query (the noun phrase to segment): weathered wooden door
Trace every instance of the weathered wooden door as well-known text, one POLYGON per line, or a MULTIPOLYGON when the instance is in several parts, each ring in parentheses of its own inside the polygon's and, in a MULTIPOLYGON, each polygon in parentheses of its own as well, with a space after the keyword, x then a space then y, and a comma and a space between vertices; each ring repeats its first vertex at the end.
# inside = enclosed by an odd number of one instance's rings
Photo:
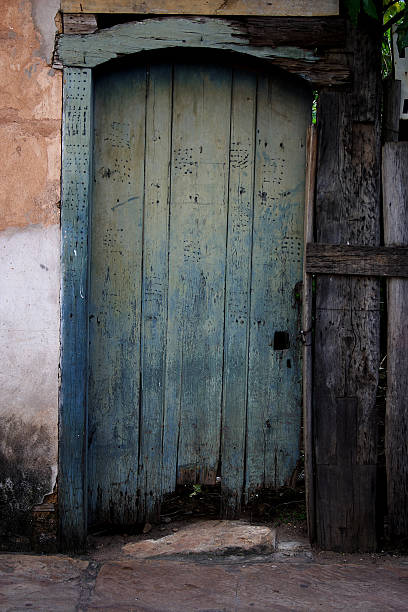
POLYGON ((272 73, 215 61, 205 63, 172 61, 168 63, 153 62, 106 70, 96 76, 94 99, 94 176, 91 224, 89 393, 88 398, 89 442, 88 469, 90 522, 128 523, 148 517, 164 494, 185 482, 215 483, 220 475, 222 489, 233 510, 244 492, 247 496, 260 487, 276 487, 287 482, 298 459, 301 415, 301 381, 299 329, 299 283, 302 273, 305 136, 310 117, 310 91, 303 83, 272 73))

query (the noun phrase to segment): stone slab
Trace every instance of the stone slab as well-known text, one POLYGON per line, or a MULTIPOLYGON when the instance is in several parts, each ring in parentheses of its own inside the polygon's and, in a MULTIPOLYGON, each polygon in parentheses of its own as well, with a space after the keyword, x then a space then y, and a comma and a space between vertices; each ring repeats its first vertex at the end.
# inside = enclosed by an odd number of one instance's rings
POLYGON ((406 568, 311 563, 292 561, 281 563, 269 563, 216 564, 162 560, 132 560, 106 563, 102 568, 97 578, 95 588, 87 609, 92 610, 139 612, 144 611, 167 612, 248 612, 338 610, 373 612, 406 611, 408 598, 408 572, 406 568))
POLYGON ((0 611, 5 612, 17 612, 30 609, 39 612, 67 612, 74 611, 80 598, 81 588, 81 576, 88 566, 88 561, 55 555, 51 556, 44 556, 5 554, 0 556, 0 611))
POLYGON ((251 525, 243 521, 209 520, 211 521, 200 521, 188 524, 175 533, 156 539, 147 539, 126 544, 122 549, 124 553, 135 558, 159 557, 177 555, 209 555, 220 556, 242 554, 270 554, 275 551, 276 543, 276 531, 266 526, 251 525))

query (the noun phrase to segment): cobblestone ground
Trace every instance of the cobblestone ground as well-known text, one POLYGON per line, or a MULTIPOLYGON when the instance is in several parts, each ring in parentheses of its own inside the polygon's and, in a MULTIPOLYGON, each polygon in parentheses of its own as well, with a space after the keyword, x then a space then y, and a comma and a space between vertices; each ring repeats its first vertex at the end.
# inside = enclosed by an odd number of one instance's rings
POLYGON ((136 612, 149 611, 161 612, 310 611, 317 610, 408 611, 408 557, 388 555, 347 555, 312 552, 304 540, 291 540, 279 533, 239 522, 208 521, 167 527, 161 532, 154 529, 142 536, 94 536, 90 553, 80 558, 57 555, 30 555, 9 553, 0 555, 0 611, 17 612, 28 609, 43 612, 103 610, 136 612))

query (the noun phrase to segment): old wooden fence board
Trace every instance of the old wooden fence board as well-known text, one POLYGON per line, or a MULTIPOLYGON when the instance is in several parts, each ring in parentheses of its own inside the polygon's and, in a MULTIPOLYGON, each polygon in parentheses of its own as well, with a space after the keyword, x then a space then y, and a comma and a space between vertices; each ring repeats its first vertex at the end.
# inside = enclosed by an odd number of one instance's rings
MULTIPOLYGON (((388 334, 387 359, 387 389, 385 446, 387 467, 388 511, 390 535, 394 538, 408 537, 408 412, 407 408, 408 396, 408 280, 398 279, 389 279, 387 284, 388 334)), ((408 246, 408 144, 402 142, 386 143, 383 149, 383 191, 384 239, 386 244, 408 246)))
POLYGON ((284 484, 286 475, 290 472, 294 455, 298 453, 295 433, 300 425, 299 399, 301 395, 299 326, 300 322, 300 289, 298 284, 302 278, 303 250, 304 181, 304 170, 306 158, 306 133, 309 122, 308 101, 302 82, 296 87, 290 82, 273 83, 272 79, 266 76, 258 81, 257 135, 254 195, 254 216, 249 343, 249 380, 248 385, 246 495, 250 495, 260 485, 274 487, 284 484), (288 308, 292 308, 292 316, 288 315, 288 308), (259 483, 259 474, 263 474, 263 480, 259 483))
POLYGON ((89 519, 91 523, 109 522, 120 524, 132 522, 137 512, 138 467, 134 460, 139 452, 140 353, 142 244, 143 229, 145 120, 146 78, 143 71, 123 70, 96 80, 94 121, 95 127, 93 193, 94 202, 91 213, 91 259, 89 319, 90 337, 89 362, 90 373, 88 409, 89 435, 89 519), (116 104, 119 96, 122 103, 116 104))
POLYGON ((245 466, 247 389, 248 381, 248 340, 249 330, 246 324, 249 315, 253 226, 253 207, 255 151, 254 135, 256 127, 256 75, 242 71, 237 73, 238 78, 233 81, 231 117, 231 157, 229 173, 229 202, 226 280, 224 368, 224 385, 222 418, 221 477, 224 505, 223 512, 225 516, 235 516, 239 512, 243 491, 243 475, 245 466))
POLYGON ((163 444, 164 424, 165 356, 163 348, 166 344, 167 322, 168 251, 169 229, 169 202, 171 131, 171 99, 173 74, 171 64, 150 66, 149 87, 146 102, 146 154, 144 193, 144 214, 143 293, 143 304, 141 360, 142 386, 139 485, 140 490, 139 507, 139 514, 141 518, 147 515, 154 516, 166 482, 162 474, 162 455, 160 451, 163 444))

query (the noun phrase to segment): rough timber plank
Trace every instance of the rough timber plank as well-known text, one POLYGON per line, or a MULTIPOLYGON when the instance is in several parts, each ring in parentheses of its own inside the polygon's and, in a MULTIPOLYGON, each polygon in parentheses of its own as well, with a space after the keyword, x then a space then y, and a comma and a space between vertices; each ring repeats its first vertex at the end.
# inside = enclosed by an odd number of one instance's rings
POLYGON ((252 242, 253 208, 253 185, 257 83, 256 74, 235 70, 233 77, 231 118, 231 132, 229 170, 229 202, 225 307, 224 370, 221 463, 221 482, 224 504, 224 517, 233 517, 239 512, 243 490, 245 457, 248 354, 249 302, 252 242))
MULTIPOLYGON (((387 469, 388 503, 388 511, 390 534, 393 538, 406 538, 408 534, 408 413, 407 409, 408 387, 408 280, 390 279, 387 283, 388 336, 387 359, 387 389, 385 445, 387 469)), ((408 144, 404 142, 386 144, 383 149, 383 193, 384 239, 386 244, 408 246, 408 144)))
POLYGON ((59 472, 58 493, 60 528, 60 547, 67 551, 83 551, 86 545, 87 523, 87 464, 86 460, 87 438, 87 353, 88 245, 88 202, 90 186, 91 146, 92 139, 91 128, 91 70, 74 68, 64 70, 64 100, 61 229, 62 233, 61 328, 61 376, 59 430, 59 472))
POLYGON ((308 244, 306 252, 306 271, 310 274, 346 275, 365 276, 408 277, 408 247, 379 247, 344 245, 318 244, 308 244))
POLYGON ((63 30, 64 34, 87 34, 95 32, 98 28, 98 27, 95 15, 91 14, 83 14, 85 13, 73 14, 66 13, 62 15, 63 21, 63 30))
POLYGON ((122 13, 145 14, 176 14, 219 15, 259 15, 282 16, 320 16, 337 15, 339 11, 339 0, 237 0, 232 1, 212 0, 118 0, 112 0, 61 0, 61 11, 71 13, 81 12, 90 13, 122 13))
MULTIPOLYGON (((361 278, 322 276, 316 279, 316 307, 313 413, 316 466, 316 541, 322 548, 348 551, 376 549, 376 504, 377 422, 375 405, 378 380, 379 356, 379 281, 371 277, 361 278), (344 432, 352 432, 356 434, 347 436, 344 432)), ((347 50, 353 54, 355 81, 351 93, 321 93, 319 101, 319 137, 316 209, 316 241, 324 243, 378 246, 380 239, 379 177, 380 173, 380 45, 371 23, 362 21, 357 32, 351 28, 347 50)))
POLYGON ((305 472, 306 499, 308 530, 310 540, 315 541, 315 528, 314 467, 312 396, 313 375, 312 334, 312 305, 313 299, 311 275, 306 272, 306 245, 313 240, 316 171, 317 151, 317 130, 313 125, 308 128, 307 142, 305 201, 304 230, 303 290, 302 303, 302 329, 303 351, 302 373, 303 383, 303 420, 304 442, 305 472))
POLYGON ((299 432, 301 420, 301 377, 299 332, 300 328, 300 302, 296 297, 300 290, 303 260, 303 228, 306 148, 306 134, 310 119, 310 93, 305 84, 288 81, 284 78, 263 75, 258 78, 253 242, 250 319, 247 426, 246 496, 250 496, 259 487, 278 487, 289 481, 299 455, 299 432))
POLYGON ((84 67, 94 67, 117 57, 145 51, 179 47, 184 48, 207 48, 238 52, 264 60, 317 84, 328 86, 342 86, 350 83, 351 75, 344 56, 334 58, 327 54, 317 55, 314 48, 302 48, 285 44, 274 46, 273 39, 268 43, 260 44, 259 39, 246 24, 236 20, 197 17, 183 18, 149 19, 122 24, 87 35, 63 35, 59 37, 55 62, 64 65, 84 67))
POLYGON ((144 185, 146 71, 144 67, 137 70, 119 70, 106 73, 95 80, 95 141, 93 202, 91 223, 92 239, 91 245, 90 334, 89 432, 89 502, 90 522, 126 524, 137 521, 139 412, 141 288, 142 240, 144 185))
MULTIPOLYGON (((174 459, 178 462, 178 482, 215 483, 219 457, 222 377, 226 235, 228 191, 228 158, 230 127, 231 69, 213 65, 205 66, 196 65, 176 65, 174 74, 171 194, 169 264, 169 302, 164 462, 172 470, 174 459)), ((171 482, 171 475, 166 475, 166 482, 171 482)))
POLYGON ((399 135, 400 107, 401 108, 401 80, 395 80, 391 77, 388 77, 383 84, 383 115, 382 138, 383 142, 397 142, 399 135))
POLYGON ((153 517, 160 501, 162 490, 162 462, 163 410, 165 387, 165 355, 167 320, 168 262, 169 185, 170 169, 172 94, 172 66, 168 64, 153 65, 149 69, 146 104, 146 145, 144 231, 143 277, 142 332, 141 382, 142 387, 139 476, 139 487, 140 491, 139 508, 140 520, 153 517))

